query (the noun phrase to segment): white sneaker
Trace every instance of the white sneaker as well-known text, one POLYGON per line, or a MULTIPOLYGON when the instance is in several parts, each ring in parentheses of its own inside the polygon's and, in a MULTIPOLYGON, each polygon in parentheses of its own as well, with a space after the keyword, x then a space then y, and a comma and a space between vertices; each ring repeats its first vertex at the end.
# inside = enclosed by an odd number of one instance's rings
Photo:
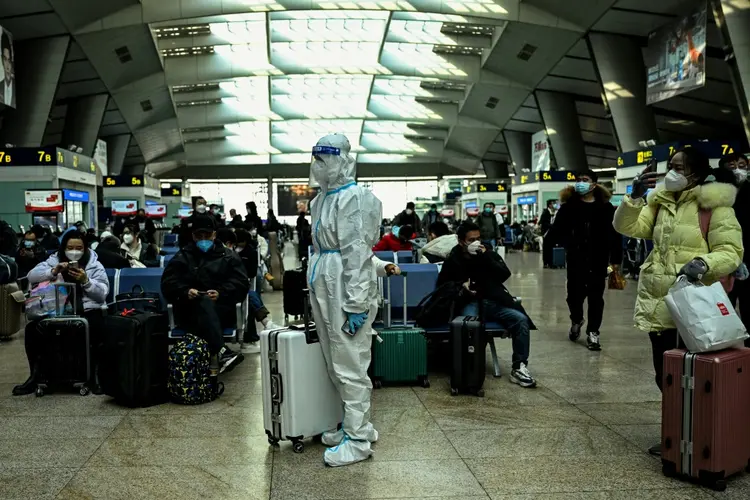
POLYGON ((587 346, 589 350, 594 351, 601 351, 601 346, 599 338, 600 338, 599 332, 588 332, 587 337, 587 346))
POLYGON ((260 353, 260 347, 259 342, 250 342, 248 343, 243 343, 241 347, 241 352, 244 354, 255 354, 260 353))
POLYGON ((336 467, 348 465, 366 460, 372 456, 373 452, 369 441, 354 441, 345 436, 341 444, 327 449, 324 453, 324 460, 325 464, 332 467, 336 467))
POLYGON ((264 326, 265 331, 266 330, 273 330, 282 329, 285 327, 276 324, 272 321, 269 320, 264 326))
POLYGON ((530 373, 525 363, 522 363, 519 368, 512 370, 510 377, 510 381, 523 387, 527 388, 531 388, 536 386, 536 382, 530 373))
MULTIPOLYGON (((345 437, 344 429, 335 429, 323 433, 321 437, 321 441, 325 446, 332 447, 341 444, 345 437)), ((378 431, 370 423, 370 431, 367 440, 371 443, 377 442, 379 435, 378 431)))

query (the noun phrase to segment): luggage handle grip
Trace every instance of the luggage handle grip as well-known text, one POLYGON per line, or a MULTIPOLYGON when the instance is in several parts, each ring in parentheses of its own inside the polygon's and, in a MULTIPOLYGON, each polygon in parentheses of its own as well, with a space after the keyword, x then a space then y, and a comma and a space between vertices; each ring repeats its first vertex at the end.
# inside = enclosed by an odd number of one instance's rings
POLYGON ((303 315, 305 338, 307 344, 311 344, 319 341, 316 328, 310 328, 311 321, 310 320, 310 290, 306 287, 303 291, 303 315))
POLYGON ((56 315, 63 316, 63 311, 60 306, 60 289, 67 287, 71 289, 72 303, 71 305, 72 309, 72 315, 75 316, 78 314, 77 307, 77 300, 76 283, 70 283, 62 282, 60 283, 52 283, 55 291, 55 305, 56 315))

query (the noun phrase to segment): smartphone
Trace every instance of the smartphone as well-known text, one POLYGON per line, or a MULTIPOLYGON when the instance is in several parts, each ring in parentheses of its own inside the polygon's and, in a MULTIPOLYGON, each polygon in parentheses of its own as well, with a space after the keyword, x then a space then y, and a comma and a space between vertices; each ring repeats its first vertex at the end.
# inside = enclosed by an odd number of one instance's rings
POLYGON ((70 261, 68 265, 69 268, 74 269, 79 269, 79 265, 78 261, 70 261))
POLYGON ((646 172, 651 173, 657 172, 658 163, 655 158, 652 158, 648 163, 647 165, 646 172))
POLYGON ((198 291, 198 295, 208 295, 208 292, 204 291, 198 291))

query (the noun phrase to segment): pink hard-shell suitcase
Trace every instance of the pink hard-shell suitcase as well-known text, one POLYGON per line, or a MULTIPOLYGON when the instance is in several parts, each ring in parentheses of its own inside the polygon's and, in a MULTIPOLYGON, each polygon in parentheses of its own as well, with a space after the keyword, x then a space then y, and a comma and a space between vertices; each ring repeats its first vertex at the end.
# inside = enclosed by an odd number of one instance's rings
POLYGON ((690 353, 683 349, 669 350, 664 355, 664 368, 662 414, 662 462, 664 475, 689 477, 714 490, 722 491, 727 487, 726 478, 750 467, 750 349, 740 348, 711 353, 690 353))

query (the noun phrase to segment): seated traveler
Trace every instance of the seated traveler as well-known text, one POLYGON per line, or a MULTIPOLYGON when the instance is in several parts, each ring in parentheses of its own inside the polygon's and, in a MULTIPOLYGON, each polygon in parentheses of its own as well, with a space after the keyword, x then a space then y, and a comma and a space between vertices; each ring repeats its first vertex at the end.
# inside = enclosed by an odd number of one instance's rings
POLYGON ((394 252, 401 251, 411 251, 413 248, 410 240, 415 237, 413 227, 409 225, 404 225, 399 228, 395 226, 392 228, 392 232, 384 235, 377 244, 373 247, 373 251, 390 251, 394 252))
MULTIPOLYGON (((280 327, 271 321, 270 313, 263 303, 259 293, 251 289, 248 294, 249 300, 249 311, 246 328, 242 344, 242 354, 250 354, 260 352, 256 321, 261 323, 265 329, 274 329, 280 327)), ((257 274, 258 262, 258 252, 257 247, 251 244, 252 235, 244 229, 239 229, 235 232, 227 229, 220 229, 217 233, 217 240, 221 240, 227 248, 236 252, 243 262, 247 274, 250 280, 257 274)))
POLYGON ((155 245, 148 243, 148 235, 144 232, 139 232, 137 227, 133 225, 129 225, 124 228, 122 238, 123 242, 121 248, 129 260, 139 262, 146 267, 160 267, 159 250, 155 245))
POLYGON ((38 242, 36 234, 32 229, 24 233, 24 237, 16 254, 16 262, 18 266, 18 277, 24 277, 36 266, 47 259, 47 253, 44 247, 38 242))
MULTIPOLYGON (((81 233, 73 229, 67 231, 63 236, 59 251, 31 270, 28 275, 30 286, 46 281, 75 283, 79 300, 78 310, 89 322, 90 343, 94 347, 98 346, 106 307, 106 299, 109 289, 109 282, 104 268, 98 260, 97 254, 89 249, 81 233)), ((28 322, 25 329, 25 347, 31 375, 27 381, 13 388, 13 395, 25 395, 35 392, 40 369, 41 342, 43 338, 39 328, 39 320, 28 322)), ((96 373, 97 359, 96 348, 92 352, 92 373, 96 373)), ((99 392, 95 386, 93 392, 99 392)))
POLYGON ((429 225, 428 230, 428 242, 420 252, 420 263, 432 263, 443 262, 458 243, 457 235, 451 233, 447 225, 443 222, 438 221, 429 225))
POLYGON ((219 373, 231 370, 244 359, 241 353, 235 353, 224 345, 223 329, 236 326, 236 304, 243 301, 249 290, 249 280, 241 260, 233 251, 216 241, 215 222, 211 215, 194 216, 191 229, 193 241, 181 249, 168 264, 162 276, 162 291, 167 301, 174 305, 177 324, 189 328, 189 332, 206 340, 212 356, 210 369, 219 373))
POLYGON ((530 330, 536 328, 524 309, 514 298, 503 284, 512 275, 502 258, 482 243, 480 229, 476 224, 466 222, 459 227, 457 234, 459 243, 451 252, 444 264, 438 278, 437 287, 449 282, 463 285, 462 294, 469 303, 460 314, 470 316, 479 316, 479 305, 477 301, 482 300, 483 317, 486 322, 497 322, 511 335, 513 351, 512 360, 513 366, 510 381, 524 387, 535 387, 536 382, 527 369, 530 344, 530 330))
POLYGON ((126 254, 121 248, 121 243, 119 239, 113 235, 105 236, 103 235, 102 240, 95 250, 94 250, 98 256, 99 261, 105 269, 125 269, 133 267, 134 263, 138 267, 145 267, 139 262, 130 260, 125 256, 126 254))

